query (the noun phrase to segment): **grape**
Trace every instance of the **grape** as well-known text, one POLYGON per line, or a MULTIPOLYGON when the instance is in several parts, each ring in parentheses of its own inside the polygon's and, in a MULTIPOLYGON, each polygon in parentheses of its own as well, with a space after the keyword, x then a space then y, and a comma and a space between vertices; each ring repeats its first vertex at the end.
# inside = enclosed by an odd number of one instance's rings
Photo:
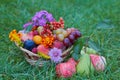
POLYGON ((74 31, 76 32, 76 36, 77 38, 82 36, 80 31, 74 31))
POLYGON ((57 36, 59 41, 63 41, 64 39, 64 35, 62 34, 58 34, 58 36, 57 36))
POLYGON ((74 31, 75 32, 71 32, 71 35, 76 36, 76 32, 74 31))
POLYGON ((67 31, 63 30, 62 35, 63 33, 64 37, 67 37, 68 35, 67 31))
POLYGON ((65 46, 69 47, 71 44, 70 40, 67 38, 65 38, 63 42, 65 46))
POLYGON ((71 30, 73 33, 76 29, 75 28, 71 28, 71 30))
POLYGON ((62 32, 62 30, 61 29, 57 29, 56 32, 56 34, 61 34, 62 32))
POLYGON ((73 31, 69 28, 65 31, 67 31, 68 35, 73 31))
POLYGON ((41 32, 43 29, 43 27, 38 27, 37 30, 39 32, 41 32))
POLYGON ((70 34, 68 38, 69 38, 72 43, 73 41, 74 43, 75 39, 74 35, 70 34))

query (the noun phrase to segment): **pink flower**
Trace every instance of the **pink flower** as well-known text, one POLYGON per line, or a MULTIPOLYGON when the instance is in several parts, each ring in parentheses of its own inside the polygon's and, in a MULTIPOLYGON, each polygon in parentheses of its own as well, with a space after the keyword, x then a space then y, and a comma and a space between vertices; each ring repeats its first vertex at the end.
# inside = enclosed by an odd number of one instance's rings
POLYGON ((29 39, 32 40, 33 38, 33 31, 30 31, 28 34, 29 39))
POLYGON ((106 61, 104 57, 103 56, 99 56, 94 54, 90 54, 90 58, 94 67, 97 71, 103 71, 105 69, 106 61))
POLYGON ((32 31, 28 33, 22 33, 22 38, 21 36, 22 41, 25 41, 29 39, 30 40, 34 39, 33 38, 33 32, 32 31))

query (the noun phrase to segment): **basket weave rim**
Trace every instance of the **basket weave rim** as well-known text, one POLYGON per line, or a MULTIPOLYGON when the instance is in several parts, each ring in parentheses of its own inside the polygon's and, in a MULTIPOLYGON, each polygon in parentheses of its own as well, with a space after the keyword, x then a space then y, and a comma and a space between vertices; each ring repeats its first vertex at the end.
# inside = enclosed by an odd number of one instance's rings
MULTIPOLYGON (((15 43, 16 46, 20 48, 20 50, 24 51, 26 53, 30 55, 28 56, 32 56, 41 57, 39 55, 32 52, 22 47, 21 47, 17 45, 19 44, 15 43)), ((70 47, 64 51, 63 50, 62 56, 65 56, 67 53, 68 52, 72 50, 73 46, 70 47)))
MULTIPOLYGON (((24 52, 24 55, 26 53, 27 55, 25 55, 25 58, 28 63, 32 65, 35 65, 38 60, 35 60, 33 57, 36 57, 39 58, 39 59, 42 58, 38 54, 36 54, 18 45, 16 42, 15 45, 21 50, 24 52), (32 58, 30 58, 28 56, 31 56, 32 58), (27 55, 29 55, 27 56, 27 55)), ((73 46, 70 47, 64 51, 63 52, 61 57, 63 58, 63 60, 66 58, 67 55, 70 53, 71 50, 72 50, 73 46)), ((47 62, 43 60, 39 62, 39 67, 43 66, 44 62, 47 62)))

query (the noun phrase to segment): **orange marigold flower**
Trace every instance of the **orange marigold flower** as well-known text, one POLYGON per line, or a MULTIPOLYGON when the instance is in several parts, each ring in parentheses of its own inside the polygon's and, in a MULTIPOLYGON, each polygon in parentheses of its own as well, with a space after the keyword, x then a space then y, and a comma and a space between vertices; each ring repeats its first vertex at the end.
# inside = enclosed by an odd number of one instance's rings
POLYGON ((41 44, 45 46, 46 47, 52 47, 54 41, 54 37, 52 36, 46 36, 42 38, 42 40, 41 44))
POLYGON ((17 31, 15 29, 13 30, 9 33, 9 37, 11 41, 17 42, 19 45, 21 42, 21 38, 20 40, 21 34, 17 33, 17 31))

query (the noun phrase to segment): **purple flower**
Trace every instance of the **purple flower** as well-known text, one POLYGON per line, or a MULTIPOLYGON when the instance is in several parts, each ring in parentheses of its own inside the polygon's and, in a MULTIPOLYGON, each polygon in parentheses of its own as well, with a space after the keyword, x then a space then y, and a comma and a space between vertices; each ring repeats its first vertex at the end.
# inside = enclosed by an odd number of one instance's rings
POLYGON ((52 15, 53 14, 47 14, 46 19, 49 21, 47 22, 55 21, 55 20, 52 15))
POLYGON ((32 19, 32 21, 36 21, 37 20, 37 16, 34 16, 32 19))
POLYGON ((62 53, 61 49, 55 48, 55 47, 49 51, 49 56, 52 58, 50 59, 56 63, 63 61, 62 60, 61 55, 62 57, 62 53))
POLYGON ((20 30, 19 33, 26 33, 26 30, 24 29, 22 30, 20 30))
POLYGON ((32 22, 29 22, 23 25, 24 30, 26 28, 30 25, 32 25, 32 22))
POLYGON ((47 21, 43 18, 40 20, 38 20, 38 25, 43 26, 45 25, 47 21))
POLYGON ((33 22, 33 26, 43 26, 48 22, 55 21, 55 20, 52 15, 53 14, 51 14, 44 10, 43 10, 39 12, 35 12, 37 13, 33 16, 32 20, 33 22))

